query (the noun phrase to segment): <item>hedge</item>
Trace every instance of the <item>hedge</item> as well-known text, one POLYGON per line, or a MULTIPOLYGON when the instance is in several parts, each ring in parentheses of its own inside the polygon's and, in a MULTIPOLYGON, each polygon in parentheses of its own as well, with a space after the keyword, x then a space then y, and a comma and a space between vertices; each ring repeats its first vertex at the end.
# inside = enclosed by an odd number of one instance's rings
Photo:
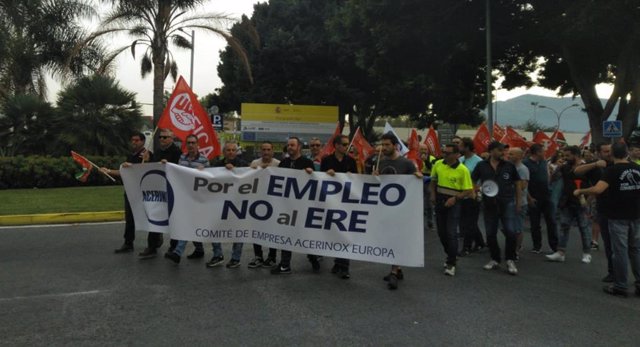
MULTIPOLYGON (((94 169, 89 176, 87 182, 80 182, 75 178, 75 174, 82 171, 82 167, 69 157, 31 156, 17 156, 15 157, 0 157, 0 189, 29 188, 42 188, 86 186, 116 185, 121 183, 118 178, 114 183, 105 176, 94 169)), ((88 159, 100 167, 117 168, 126 158, 122 156, 87 156, 88 159)))

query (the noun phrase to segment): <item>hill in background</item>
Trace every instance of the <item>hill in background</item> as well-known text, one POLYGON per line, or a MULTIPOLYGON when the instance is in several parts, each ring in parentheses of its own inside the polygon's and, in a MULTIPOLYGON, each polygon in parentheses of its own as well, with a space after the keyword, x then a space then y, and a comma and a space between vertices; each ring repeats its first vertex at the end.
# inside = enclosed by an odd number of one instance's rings
MULTIPOLYGON (((551 110, 539 107, 542 105, 552 108, 559 112, 573 104, 581 105, 567 110, 561 115, 560 128, 562 131, 584 133, 590 129, 586 112, 583 111, 584 105, 580 98, 573 99, 569 97, 560 98, 543 96, 530 94, 526 94, 504 101, 497 101, 497 113, 495 102, 494 105, 494 116, 498 124, 503 125, 509 125, 516 127, 522 125, 531 118, 544 126, 555 127, 557 124, 557 118, 555 113, 551 110), (538 107, 534 107, 531 103, 538 103, 538 107)), ((617 114, 617 105, 612 115, 617 114)), ((601 99, 603 106, 607 100, 601 99)))

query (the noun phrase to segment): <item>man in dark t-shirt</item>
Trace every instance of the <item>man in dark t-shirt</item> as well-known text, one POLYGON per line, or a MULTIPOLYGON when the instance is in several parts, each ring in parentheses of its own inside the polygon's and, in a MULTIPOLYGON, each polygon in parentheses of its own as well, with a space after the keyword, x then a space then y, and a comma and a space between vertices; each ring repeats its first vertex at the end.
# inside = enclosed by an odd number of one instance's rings
MULTIPOLYGON (((322 159, 320 165, 320 171, 325 172, 331 176, 333 176, 336 172, 341 173, 357 173, 357 168, 355 160, 348 155, 347 152, 350 142, 348 136, 344 135, 340 135, 333 138, 334 153, 323 158, 322 159)), ((335 258, 333 267, 331 272, 338 275, 341 279, 350 279, 349 266, 350 264, 349 259, 335 258)))
MULTIPOLYGON (((288 156, 281 161, 278 167, 291 169, 304 170, 310 174, 314 171, 314 164, 312 160, 306 157, 302 156, 302 143, 298 137, 290 137, 287 142, 287 150, 288 156)), ((281 250, 281 260, 279 264, 271 270, 271 274, 291 274, 291 269, 290 264, 292 255, 292 251, 281 250)), ((315 272, 319 271, 320 267, 316 256, 311 256, 309 259, 315 272)))
POLYGON ((628 280, 628 262, 630 262, 635 279, 635 294, 640 297, 640 166, 627 160, 627 146, 623 143, 612 144, 612 151, 614 164, 606 169, 602 178, 595 186, 587 189, 578 189, 573 192, 576 197, 582 194, 600 194, 608 190, 608 202, 604 210, 604 214, 608 219, 608 226, 611 239, 614 282, 613 285, 604 285, 603 290, 608 294, 622 296, 627 296, 628 280))
POLYGON ((486 271, 500 268, 501 253, 497 238, 498 224, 502 223, 505 236, 505 256, 508 274, 517 275, 518 270, 515 264, 517 237, 515 225, 516 212, 520 210, 522 189, 519 175, 515 166, 510 162, 503 160, 504 145, 495 141, 489 144, 488 149, 490 156, 487 160, 478 163, 471 176, 473 182, 480 182, 485 189, 481 189, 482 193, 485 228, 487 243, 490 250, 491 260, 483 267, 486 271))
MULTIPOLYGON (((135 224, 132 210, 125 191, 124 197, 125 213, 125 221, 124 242, 122 246, 114 251, 116 254, 133 252, 133 243, 135 239, 135 224)), ((139 132, 136 132, 131 135, 130 142, 131 152, 128 156, 123 166, 128 166, 142 162, 146 151, 145 146, 145 135, 139 132)), ((114 176, 120 176, 119 170, 114 170, 103 167, 100 169, 105 173, 114 176)))
MULTIPOLYGON (((393 174, 408 175, 412 174, 421 179, 423 176, 412 161, 401 156, 397 149, 399 142, 396 136, 393 133, 389 132, 381 136, 382 154, 384 155, 382 159, 380 159, 373 171, 373 175, 391 175, 393 174)), ((391 272, 386 276, 383 279, 388 282, 388 287, 391 291, 397 289, 399 280, 403 279, 403 273, 401 268, 396 265, 391 265, 391 272)))

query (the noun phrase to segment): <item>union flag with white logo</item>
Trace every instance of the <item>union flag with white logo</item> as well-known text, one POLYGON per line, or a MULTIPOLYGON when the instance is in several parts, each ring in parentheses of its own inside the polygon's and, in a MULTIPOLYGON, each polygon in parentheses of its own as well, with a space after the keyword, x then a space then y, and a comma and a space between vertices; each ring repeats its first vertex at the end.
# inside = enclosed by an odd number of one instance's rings
POLYGON ((182 151, 186 153, 186 137, 191 134, 197 136, 200 153, 210 159, 214 158, 221 155, 221 148, 218 138, 207 113, 197 100, 197 98, 181 75, 168 102, 158 123, 158 128, 167 128, 172 130, 175 136, 181 140, 182 144, 182 151))

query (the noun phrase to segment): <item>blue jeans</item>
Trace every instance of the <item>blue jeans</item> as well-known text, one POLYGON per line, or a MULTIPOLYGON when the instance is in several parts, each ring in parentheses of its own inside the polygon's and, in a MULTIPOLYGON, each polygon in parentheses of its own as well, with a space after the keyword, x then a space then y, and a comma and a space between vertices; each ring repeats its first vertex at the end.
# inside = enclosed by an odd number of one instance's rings
POLYGON ((436 221, 438 233, 441 243, 447 256, 446 264, 454 266, 456 265, 456 261, 458 249, 458 241, 457 232, 460 219, 460 203, 456 202, 452 207, 445 207, 444 204, 446 200, 442 197, 439 197, 435 207, 436 211, 436 221))
POLYGON ((627 290, 628 274, 628 262, 630 261, 633 274, 636 280, 635 285, 640 288, 640 219, 630 220, 619 220, 609 219, 608 224, 612 249, 612 258, 614 273, 614 286, 623 290, 627 290))
MULTIPOLYGON (((239 261, 241 256, 242 252, 243 243, 234 243, 233 242, 231 259, 234 260, 239 261)), ((221 243, 212 243, 213 251, 213 257, 223 257, 223 255, 221 243)))
POLYGON ((519 213, 518 211, 516 214, 514 230, 517 233, 523 232, 524 230, 525 219, 527 214, 528 209, 528 205, 522 205, 519 213))
POLYGON ((516 261, 516 255, 517 234, 515 230, 515 226, 516 212, 514 199, 497 199, 485 199, 483 203, 484 205, 484 221, 488 247, 490 248, 491 259, 499 263, 501 260, 501 251, 497 239, 497 234, 500 221, 503 227, 503 232, 505 235, 505 259, 516 261))
MULTIPOLYGON (((188 242, 189 241, 179 240, 176 245, 173 251, 175 253, 180 256, 183 254, 185 249, 188 242)), ((194 241, 193 243, 195 247, 195 251, 193 252, 200 252, 204 253, 203 244, 200 242, 196 242, 194 241)))
POLYGON ((586 208, 581 206, 567 206, 560 209, 561 231, 559 239, 558 249, 564 251, 566 250, 569 238, 569 231, 573 221, 575 221, 578 227, 581 236, 583 253, 587 254, 590 253, 592 236, 590 224, 586 216, 586 208))

